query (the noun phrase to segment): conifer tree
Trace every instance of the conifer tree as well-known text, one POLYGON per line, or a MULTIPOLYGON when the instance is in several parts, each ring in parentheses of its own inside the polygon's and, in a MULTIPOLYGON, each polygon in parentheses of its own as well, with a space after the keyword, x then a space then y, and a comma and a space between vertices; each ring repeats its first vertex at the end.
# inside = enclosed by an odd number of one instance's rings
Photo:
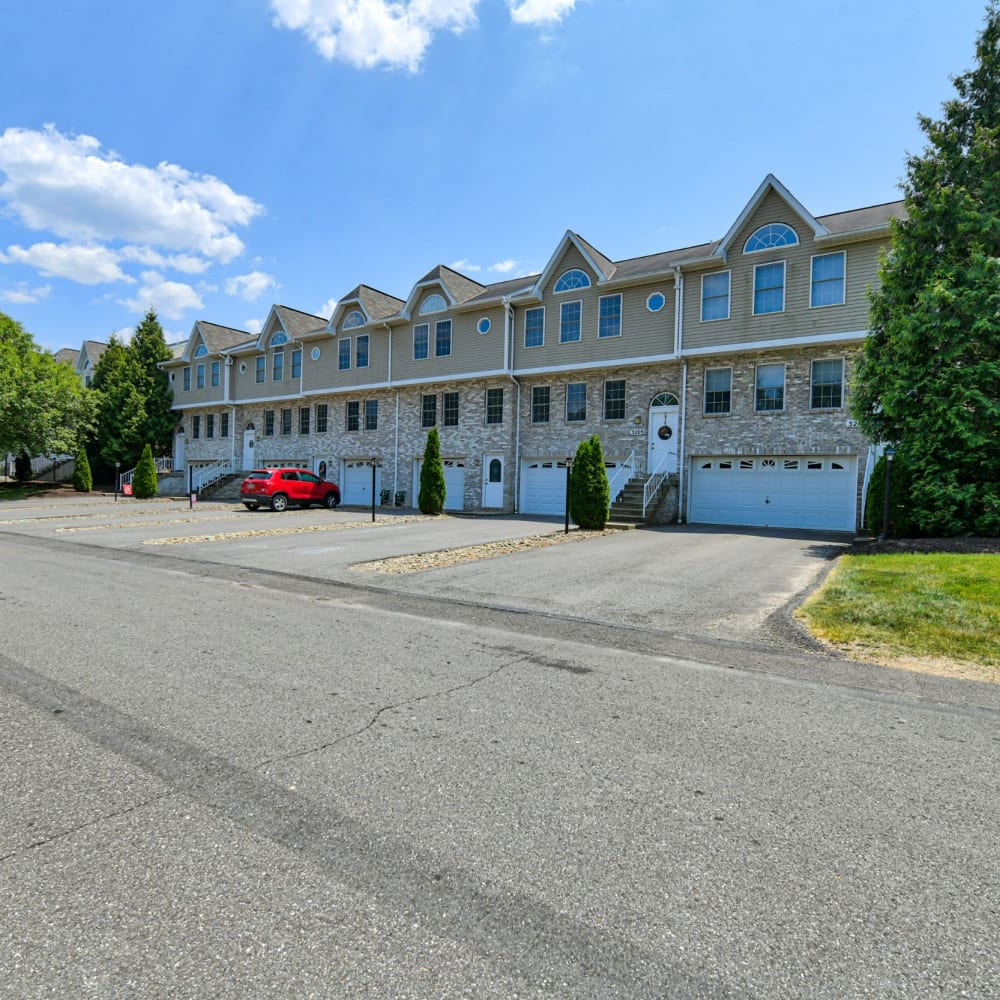
POLYGON ((155 309, 150 308, 142 321, 137 327, 128 348, 134 364, 132 374, 138 394, 143 399, 145 414, 140 427, 140 440, 150 443, 155 456, 167 454, 172 446, 176 421, 172 412, 172 394, 167 375, 158 365, 172 357, 171 350, 167 345, 155 309))
POLYGON ((133 477, 132 484, 133 496, 140 498, 149 498, 157 495, 157 474, 151 446, 147 443, 144 447, 133 477))
POLYGON ((436 428, 431 427, 428 434, 420 476, 420 488, 418 498, 418 507, 423 514, 439 514, 443 510, 446 492, 443 463, 441 457, 439 436, 436 428))
POLYGON ((75 460, 75 465, 72 481, 75 492, 90 492, 93 487, 93 481, 92 474, 86 450, 82 446, 78 451, 75 460))
POLYGON ((977 45, 977 66, 953 80, 957 96, 944 104, 941 119, 919 118, 928 142, 922 154, 909 156, 904 184, 906 218, 893 223, 892 247, 880 266, 880 287, 871 295, 871 330, 853 380, 852 409, 867 436, 894 445, 906 461, 910 476, 909 516, 920 533, 933 535, 1000 534, 1000 303, 1000 5, 992 0, 977 45))
POLYGON ((595 435, 583 442, 578 447, 570 473, 569 498, 570 514, 573 521, 582 528, 593 530, 603 530, 607 520, 609 510, 610 492, 600 437, 595 435))

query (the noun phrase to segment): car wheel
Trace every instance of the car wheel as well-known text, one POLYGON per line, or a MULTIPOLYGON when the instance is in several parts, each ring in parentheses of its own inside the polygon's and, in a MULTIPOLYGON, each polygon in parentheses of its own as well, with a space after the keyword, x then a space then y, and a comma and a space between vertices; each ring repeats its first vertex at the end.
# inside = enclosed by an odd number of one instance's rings
POLYGON ((324 501, 326 507, 331 510, 336 509, 339 503, 339 499, 337 495, 331 491, 325 496, 324 501))
POLYGON ((286 495, 282 493, 278 493, 271 497, 270 503, 271 509, 275 512, 284 512, 288 506, 288 499, 286 495))
POLYGON ((259 504, 254 502, 244 502, 244 506, 251 511, 255 511, 259 508, 259 504))

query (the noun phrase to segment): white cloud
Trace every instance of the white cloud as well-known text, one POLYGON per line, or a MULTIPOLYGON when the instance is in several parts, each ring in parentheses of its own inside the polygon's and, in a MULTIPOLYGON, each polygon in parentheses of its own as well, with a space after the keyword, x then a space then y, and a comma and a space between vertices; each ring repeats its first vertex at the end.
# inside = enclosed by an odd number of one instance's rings
POLYGON ((204 303, 194 288, 186 284, 164 280, 162 276, 155 272, 143 272, 142 277, 142 285, 133 298, 118 301, 136 314, 144 314, 152 305, 159 315, 172 320, 180 319, 186 311, 204 308, 204 303))
POLYGON ((518 261, 511 259, 505 259, 489 266, 488 269, 491 272, 503 274, 507 274, 513 271, 517 266, 518 261))
POLYGON ((51 291, 51 286, 47 285, 29 288, 26 283, 19 283, 17 289, 0 290, 0 300, 19 305, 36 303, 48 297, 51 291))
POLYGON ((114 152, 103 150, 98 139, 85 135, 63 135, 51 124, 40 131, 10 127, 0 134, 0 198, 29 229, 50 232, 69 241, 138 244, 227 263, 243 251, 243 245, 233 228, 248 225, 263 209, 248 196, 240 195, 218 178, 191 172, 179 166, 163 162, 154 167, 125 163, 114 152))
POLYGON ((332 316, 338 305, 338 300, 332 298, 329 299, 321 306, 316 315, 322 316, 328 319, 332 316))
POLYGON ((463 273, 475 273, 481 271, 482 269, 480 265, 474 264, 464 258, 449 265, 454 270, 463 273))
POLYGON ((25 249, 17 245, 8 247, 6 258, 8 262, 15 262, 31 266, 47 277, 60 277, 88 285, 133 280, 119 267, 117 254, 105 247, 96 245, 55 244, 50 242, 41 242, 25 249))
POLYGON ((528 24, 550 24, 560 21, 565 14, 573 10, 576 0, 508 0, 512 20, 517 23, 528 24))
POLYGON ((324 57, 330 60, 337 59, 359 68, 370 68, 381 65, 416 71, 436 31, 447 30, 459 33, 476 23, 475 11, 480 0, 271 0, 276 26, 302 31, 324 57))
POLYGON ((190 274, 202 274, 211 266, 211 262, 205 259, 186 254, 163 255, 149 247, 143 246, 125 246, 120 249, 119 254, 120 259, 124 261, 136 262, 144 266, 160 269, 171 269, 190 274))
POLYGON ((244 322, 243 327, 248 332, 253 335, 258 335, 263 327, 263 319, 249 319, 244 322))
POLYGON ((245 275, 236 276, 227 280, 225 287, 226 293, 230 295, 238 295, 246 301, 256 301, 265 290, 276 286, 273 276, 260 271, 254 271, 245 275))

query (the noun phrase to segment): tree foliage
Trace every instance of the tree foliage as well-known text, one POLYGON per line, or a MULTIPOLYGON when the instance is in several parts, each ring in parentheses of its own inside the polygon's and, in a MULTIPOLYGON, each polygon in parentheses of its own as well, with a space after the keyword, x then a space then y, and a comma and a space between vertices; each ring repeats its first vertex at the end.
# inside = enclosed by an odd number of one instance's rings
MULTIPOLYGON (((914 523, 909 498, 912 476, 905 457, 897 453, 892 465, 888 533, 888 537, 911 537, 919 532, 918 526, 914 523)), ((867 494, 864 522, 866 529, 875 536, 882 534, 885 515, 885 493, 887 461, 884 454, 874 466, 867 494)))
POLYGON ((610 490, 600 437, 594 434, 589 440, 581 442, 577 450, 570 473, 569 494, 570 515, 573 521, 582 528, 593 530, 603 530, 608 517, 610 497, 610 490))
POLYGON ((907 217, 894 223, 891 251, 881 260, 879 289, 871 295, 871 331, 855 374, 851 406, 863 430, 873 439, 895 444, 910 473, 909 508, 916 531, 931 535, 1000 534, 1000 360, 1000 5, 992 0, 977 45, 977 66, 952 80, 958 96, 945 103, 941 120, 919 119, 928 143, 922 154, 909 156, 904 191, 907 217))
POLYGON ((423 514, 440 514, 444 507, 446 492, 443 463, 441 458, 440 443, 437 429, 432 427, 428 433, 420 477, 420 488, 418 496, 418 507, 423 514))
POLYGON ((132 480, 132 487, 133 495, 137 498, 149 498, 157 495, 157 474, 151 446, 147 442, 143 449, 132 480))
POLYGON ((39 349, 28 332, 18 322, 0 312, 0 455, 24 453, 29 456, 74 453, 79 438, 90 426, 93 404, 72 367, 56 361, 52 355, 39 349))
POLYGON ((87 453, 85 448, 81 447, 76 454, 74 470, 72 482, 75 491, 80 492, 90 492, 93 488, 93 481, 92 474, 87 453))

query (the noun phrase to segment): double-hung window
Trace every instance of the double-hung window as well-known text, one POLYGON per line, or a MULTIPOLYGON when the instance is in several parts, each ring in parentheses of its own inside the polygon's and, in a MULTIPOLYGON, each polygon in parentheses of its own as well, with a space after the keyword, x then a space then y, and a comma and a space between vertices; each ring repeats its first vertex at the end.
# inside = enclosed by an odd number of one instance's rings
POLYGON ((318 404, 316 408, 316 433, 326 433, 328 421, 328 404, 318 404))
POLYGON ((775 412, 784 410, 785 372, 785 365, 781 363, 758 365, 756 371, 755 394, 755 411, 760 412, 775 412))
POLYGON ((782 312, 784 308, 785 274, 785 261, 780 261, 768 264, 756 265, 754 269, 754 287, 753 314, 758 315, 782 312))
POLYGON ((586 421, 586 382, 568 384, 566 388, 566 421, 571 422, 586 421))
POLYGON ((536 386, 532 388, 531 419, 531 423, 548 423, 550 418, 550 387, 546 386, 536 386))
POLYGON ((843 394, 844 364, 842 359, 825 359, 813 361, 811 368, 811 398, 810 405, 812 409, 829 409, 840 408, 843 404, 843 394))
POLYGON ((604 420, 624 420, 626 413, 626 380, 609 380, 605 382, 604 403, 604 420))
POLYGON ((291 408, 286 408, 281 410, 281 434, 284 436, 289 436, 292 432, 292 412, 291 408))
POLYGON ((196 389, 204 389, 205 387, 206 368, 204 363, 199 363, 196 367, 196 389))
POLYGON ((544 318, 545 310, 543 306, 525 310, 524 327, 524 348, 541 347, 544 343, 544 318))
POLYGON ((572 302, 563 302, 560 307, 560 343, 578 342, 581 338, 582 310, 582 301, 577 300, 572 302))
POLYGON ((365 334, 356 336, 355 351, 355 367, 360 369, 369 367, 369 335, 365 334))
POLYGON ((810 306, 815 308, 833 305, 842 305, 845 301, 845 282, 846 252, 840 252, 821 255, 812 257, 810 306))
POLYGON ((730 312, 730 271, 702 275, 701 321, 705 322, 729 318, 730 312))
POLYGON ((603 338, 620 336, 622 329, 622 294, 603 296, 599 299, 599 316, 598 335, 599 339, 603 338))
POLYGON ((215 422, 215 414, 208 414, 206 417, 206 438, 210 439, 214 438, 215 422))
POLYGON ((341 338, 338 342, 338 370, 342 371, 349 370, 351 366, 351 338, 341 338))
POLYGON ((731 368, 710 368, 705 371, 704 394, 704 414, 726 414, 731 412, 732 372, 731 368))
POLYGON ((378 400, 365 400, 365 430, 377 431, 378 425, 378 400))
POLYGON ((189 366, 183 368, 183 390, 188 392, 191 388, 191 369, 189 366))
POLYGON ((413 326, 413 356, 414 360, 421 360, 429 358, 429 324, 425 323, 413 326))
POLYGON ((308 435, 310 432, 310 407, 307 406, 299 408, 299 435, 308 435))
POLYGON ((492 388, 486 390, 485 409, 485 421, 487 425, 495 425, 503 423, 503 400, 504 392, 503 388, 492 388))
POLYGON ((265 382, 266 368, 266 358, 264 355, 256 356, 255 363, 255 382, 259 384, 265 382))
POLYGON ((211 388, 219 388, 221 381, 221 361, 213 361, 211 364, 211 388))
POLYGON ((296 349, 291 352, 291 376, 294 380, 300 378, 302 373, 302 349, 296 349))
POLYGON ((193 438, 196 439, 200 438, 200 416, 194 414, 192 424, 193 425, 192 434, 193 438))
POLYGON ((348 401, 346 404, 346 410, 345 427, 348 432, 355 432, 360 430, 360 401, 348 401))
POLYGON ((229 438, 229 412, 223 412, 220 416, 220 436, 223 438, 229 438))
POLYGON ((421 427, 425 429, 436 426, 437 418, 437 398, 436 394, 424 394, 421 398, 421 427))
POLYGON ((274 410, 265 410, 264 415, 264 432, 265 436, 273 436, 275 432, 275 415, 274 410))
POLYGON ((452 352, 452 320, 442 320, 435 323, 435 357, 439 358, 450 356, 452 352))
POLYGON ((284 351, 276 351, 273 356, 272 367, 272 381, 282 381, 284 377, 284 351))
POLYGON ((459 422, 459 392, 447 392, 443 394, 443 422, 444 426, 458 426, 459 422))

